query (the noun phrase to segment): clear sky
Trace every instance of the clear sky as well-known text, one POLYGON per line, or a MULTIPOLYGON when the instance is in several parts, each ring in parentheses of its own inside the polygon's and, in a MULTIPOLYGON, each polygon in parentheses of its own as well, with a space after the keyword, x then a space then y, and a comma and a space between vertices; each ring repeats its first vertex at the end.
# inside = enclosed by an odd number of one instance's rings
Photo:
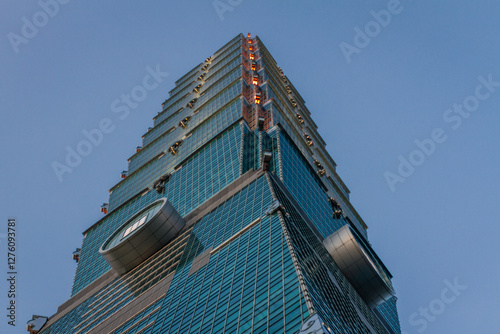
POLYGON ((120 180, 120 171, 127 169, 127 163, 176 80, 239 33, 258 34, 305 100, 341 176, 352 192, 351 201, 369 226, 370 242, 393 274, 402 326, 407 333, 498 333, 500 304, 498 238, 500 231, 500 153, 500 4, 496 1, 393 1, 272 1, 228 0, 214 1, 62 1, 56 8, 51 0, 42 0, 50 15, 41 13, 43 7, 36 1, 2 1, 0 5, 0 122, 1 126, 0 209, 0 333, 22 333, 31 314, 51 315, 69 298, 76 266, 70 255, 82 242, 82 232, 102 217, 99 206, 108 199, 108 189, 120 180), (7 326, 6 238, 8 216, 17 218, 17 328, 7 326), (74 149, 86 138, 82 131, 95 129, 103 119, 111 119, 111 131, 79 162, 59 180, 51 165, 55 162, 65 163, 67 148, 74 149), (142 84, 144 76, 157 68, 170 74, 159 78, 159 83, 122 119, 110 108, 113 102, 142 84))

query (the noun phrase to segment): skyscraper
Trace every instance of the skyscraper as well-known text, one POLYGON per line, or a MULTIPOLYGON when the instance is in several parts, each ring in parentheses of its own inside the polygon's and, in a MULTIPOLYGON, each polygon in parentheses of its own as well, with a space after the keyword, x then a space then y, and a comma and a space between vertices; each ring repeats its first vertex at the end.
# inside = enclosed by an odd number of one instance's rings
POLYGON ((162 109, 154 118, 154 124, 143 136, 143 143, 129 159, 128 171, 122 171, 123 180, 110 189, 109 203, 102 206, 104 217, 84 231, 83 245, 72 255, 78 263, 71 296, 51 318, 36 316, 26 324, 30 333, 319 333, 401 333, 391 281, 392 276, 369 244, 365 224, 349 201, 349 191, 336 172, 336 164, 329 155, 303 100, 259 38, 240 34, 177 81, 162 109))

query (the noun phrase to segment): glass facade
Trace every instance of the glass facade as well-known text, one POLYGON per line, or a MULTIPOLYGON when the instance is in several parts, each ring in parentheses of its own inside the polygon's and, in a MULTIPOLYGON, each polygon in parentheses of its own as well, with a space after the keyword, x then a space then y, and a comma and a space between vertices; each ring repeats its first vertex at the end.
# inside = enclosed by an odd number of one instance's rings
MULTIPOLYGON (((311 316, 319 316, 327 333, 400 333, 395 296, 374 308, 370 307, 362 293, 355 289, 323 245, 323 240, 347 224, 359 231, 360 238, 367 238, 366 226, 349 202, 349 192, 336 173, 335 166, 303 101, 258 37, 239 35, 178 80, 147 133, 143 137, 143 146, 130 158, 127 177, 110 189, 109 212, 85 231, 71 296, 41 329, 40 334, 78 333, 298 333, 311 316), (183 222, 183 228, 161 249, 127 272, 118 274, 99 252, 100 247, 119 228, 134 234, 148 226, 146 218, 143 223, 133 216, 160 198, 166 199, 183 222)), ((132 239, 138 248, 149 241, 132 239)), ((383 265, 384 275, 392 277, 383 265)))

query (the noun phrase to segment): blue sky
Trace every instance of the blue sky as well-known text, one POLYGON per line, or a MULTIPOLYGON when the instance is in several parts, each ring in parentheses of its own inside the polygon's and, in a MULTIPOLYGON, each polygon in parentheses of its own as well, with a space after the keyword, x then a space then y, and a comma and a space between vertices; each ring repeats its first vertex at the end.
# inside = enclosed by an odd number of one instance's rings
MULTIPOLYGON (((17 218, 18 256, 18 309, 16 329, 7 326, 5 315, 1 313, 0 332, 21 333, 32 314, 51 315, 69 298, 76 265, 70 253, 82 243, 82 232, 103 216, 98 209, 108 198, 108 189, 118 182, 129 159, 176 80, 239 33, 258 34, 305 100, 341 176, 352 192, 351 200, 368 225, 371 243, 394 275, 402 328, 408 333, 496 333, 500 325, 498 310, 500 298, 498 252, 500 181, 498 174, 500 162, 500 38, 500 4, 494 1, 363 1, 278 1, 220 0, 218 12, 212 0, 165 2, 114 1, 88 2, 61 0, 62 5, 47 7, 53 16, 40 14, 42 7, 38 2, 3 1, 0 5, 0 122, 1 126, 0 207, 1 276, 6 276, 6 228, 8 216, 17 218), (59 182, 51 164, 64 161, 67 146, 74 149, 85 137, 82 131, 95 129, 103 119, 110 119, 113 130, 59 182), (144 76, 157 67, 167 74, 123 120, 112 112, 111 103, 141 85, 144 76), (26 22, 39 24, 36 31, 23 28, 26 22)), ((6 310, 6 280, 0 282, 0 309, 6 310)))

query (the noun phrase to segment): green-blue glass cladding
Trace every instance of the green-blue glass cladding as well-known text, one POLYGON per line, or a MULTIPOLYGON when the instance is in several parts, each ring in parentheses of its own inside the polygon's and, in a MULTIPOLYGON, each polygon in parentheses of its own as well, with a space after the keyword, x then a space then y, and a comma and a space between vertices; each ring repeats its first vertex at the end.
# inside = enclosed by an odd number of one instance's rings
MULTIPOLYGON (((292 119, 297 118, 292 110, 291 105, 287 102, 285 102, 279 98, 278 98, 270 84, 266 83, 262 86, 268 96, 273 99, 272 103, 273 107, 278 106, 279 112, 273 113, 275 124, 278 123, 284 125, 288 123, 282 120, 284 119, 292 119)), ((296 124, 295 128, 299 133, 303 131, 303 127, 296 124)), ((291 122, 292 124, 296 123, 295 120, 291 122)), ((285 129, 288 130, 286 127, 285 125, 285 129)))
MULTIPOLYGON (((266 67, 260 71, 264 81, 261 87, 267 97, 273 99, 272 104, 277 105, 279 110, 279 112, 274 106, 273 118, 274 124, 281 124, 289 134, 292 132, 290 127, 294 127, 294 130, 300 133, 304 132, 304 128, 298 121, 296 117, 296 113, 302 114, 302 115, 310 113, 306 110, 301 110, 301 105, 297 108, 293 107, 290 101, 289 97, 284 88, 285 84, 281 80, 280 76, 276 72, 273 65, 270 66, 268 61, 261 60, 266 67)), ((345 187, 339 187, 339 189, 346 198, 349 199, 349 193, 345 187)), ((315 143, 316 147, 324 154, 328 154, 325 149, 325 147, 316 142, 315 143)), ((359 229, 366 238, 365 230, 362 226, 358 226, 359 229)), ((320 136, 314 129, 310 135, 320 136)), ((301 97, 296 95, 295 100, 301 100, 301 97)), ((315 129, 316 125, 312 123, 312 128, 315 129)), ((331 175, 335 180, 338 176, 331 175)), ((294 94, 298 94, 295 90, 294 94)), ((357 220, 355 223, 358 224, 357 220)))
POLYGON ((239 158, 241 143, 241 129, 238 123, 197 153, 183 164, 182 168, 176 171, 172 176, 171 180, 165 185, 167 197, 182 217, 190 212, 239 177, 239 158))
MULTIPOLYGON (((174 88, 175 89, 170 92, 170 97, 162 104, 163 108, 162 111, 165 110, 170 107, 173 103, 177 102, 180 98, 184 96, 188 93, 192 91, 192 90, 197 84, 196 79, 199 74, 199 72, 194 72, 194 74, 190 77, 188 81, 187 81, 181 85, 174 88)), ((156 119, 155 117, 155 121, 154 125, 156 125, 156 119)), ((159 115, 162 112, 158 112, 159 115)))
POLYGON ((129 202, 118 210, 108 215, 101 221, 87 232, 83 241, 81 253, 76 272, 73 285, 72 294, 73 295, 80 291, 98 278, 104 273, 110 269, 109 265, 99 253, 98 250, 106 239, 118 228, 129 219, 138 211, 142 208, 153 202, 160 197, 156 192, 150 192, 145 195, 138 197, 129 202))
POLYGON ((194 227, 193 232, 197 240, 204 241, 186 246, 186 253, 198 254, 210 247, 216 247, 257 218, 263 217, 262 221, 230 244, 212 256, 208 264, 188 278, 189 266, 176 274, 160 311, 146 319, 137 316, 115 332, 122 333, 127 329, 137 330, 146 324, 154 321, 154 325, 144 333, 251 333, 292 333, 298 329, 303 318, 308 315, 298 283, 277 217, 270 218, 263 216, 264 211, 271 202, 271 195, 264 178, 260 178, 206 216, 194 227))
POLYGON ((180 78, 175 82, 176 86, 176 87, 180 86, 186 82, 193 74, 199 71, 201 67, 205 64, 201 63, 200 63, 187 73, 180 78))
POLYGON ((262 221, 229 245, 212 256, 209 263, 189 279, 185 280, 189 267, 177 274, 182 282, 170 287, 169 294, 176 296, 160 310, 155 324, 148 333, 293 333, 297 331, 308 314, 303 295, 301 293, 298 279, 277 218, 264 217, 262 221))
POLYGON ((205 121, 210 117, 213 117, 215 123, 221 123, 221 126, 228 126, 238 119, 241 115, 242 106, 241 99, 235 99, 227 105, 221 108, 218 108, 218 103, 209 103, 196 114, 191 120, 186 128, 184 129, 180 127, 171 132, 166 132, 145 147, 130 159, 128 171, 132 173, 145 163, 162 152, 167 152, 167 150, 177 139, 190 132, 196 127, 205 121))
POLYGON ((290 114, 292 114, 292 108, 290 102, 286 102, 289 100, 287 99, 283 99, 283 95, 279 94, 279 90, 277 90, 278 92, 277 94, 268 80, 263 85, 261 85, 261 89, 265 92, 268 98, 272 98, 274 103, 278 104, 281 110, 290 114))
POLYGON ((275 128, 268 132, 261 132, 260 134, 261 146, 263 151, 268 151, 272 153, 272 157, 270 163, 269 172, 276 174, 279 169, 279 160, 277 132, 275 128))
POLYGON ((222 78, 230 72, 231 72, 236 68, 242 65, 242 57, 238 52, 235 57, 225 66, 217 70, 214 69, 208 72, 206 79, 205 78, 206 83, 202 86, 200 90, 200 94, 204 93, 209 89, 210 89, 212 85, 222 78))
POLYGON ((241 52, 242 40, 239 38, 235 38, 227 47, 223 47, 220 52, 216 52, 213 59, 211 64, 211 68, 213 68, 220 65, 218 65, 221 61, 226 61, 232 57, 238 52, 241 52))
POLYGON ((185 139, 179 150, 177 155, 173 156, 169 153, 160 158, 151 160, 134 173, 126 178, 116 187, 115 187, 110 195, 109 204, 109 210, 112 210, 133 196, 147 187, 152 185, 153 182, 163 174, 170 172, 182 161, 195 151, 226 129, 230 125, 237 121, 241 116, 241 110, 234 105, 233 108, 227 108, 216 117, 211 117, 200 125, 190 136, 185 139))
POLYGON ((284 131, 279 131, 279 140, 282 170, 283 182, 304 211, 306 212, 309 218, 315 225, 318 230, 322 233, 323 237, 327 237, 346 224, 345 219, 334 219, 332 215, 333 211, 328 201, 328 196, 322 188, 320 180, 308 162, 303 157, 289 137, 284 131))
POLYGON ((399 318, 397 310, 397 299, 398 298, 394 297, 382 304, 377 307, 378 311, 385 320, 388 325, 393 331, 393 332, 398 334, 401 333, 399 318))
MULTIPOLYGON (((320 231, 324 238, 347 223, 344 218, 334 219, 331 213, 331 208, 326 200, 328 198, 326 194, 320 187, 319 178, 309 164, 303 157, 285 131, 279 131, 280 139, 279 144, 282 163, 283 181, 296 200, 311 220, 320 231)), ((392 300, 385 303, 378 308, 380 312, 396 333, 400 333, 399 324, 399 320, 395 303, 392 300)))
MULTIPOLYGON (((186 74, 176 81, 176 87, 169 92, 171 98, 178 94, 189 86, 193 85, 193 83, 196 83, 196 79, 201 72, 201 68, 205 65, 205 63, 201 63, 186 74)), ((238 36, 235 38, 214 54, 212 61, 212 64, 215 64, 221 60, 226 57, 228 51, 232 53, 237 46, 241 46, 241 38, 242 37, 238 36)), ((164 105, 164 111, 172 103, 168 100, 164 105)))
POLYGON ((235 58, 239 58, 240 57, 242 52, 242 48, 240 43, 236 43, 234 47, 230 49, 230 53, 229 53, 222 58, 217 58, 210 66, 205 80, 210 80, 213 75, 218 71, 229 64, 234 61, 235 58))
MULTIPOLYGON (((179 93, 180 91, 185 89, 187 85, 191 84, 201 72, 201 68, 207 63, 201 63, 194 68, 176 81, 176 87, 169 92, 171 97, 179 93)), ((218 51, 214 55, 211 64, 211 69, 221 61, 226 59, 228 53, 233 53, 233 56, 235 50, 241 47, 242 39, 241 41, 241 36, 237 36, 218 51)), ((168 105, 168 103, 165 103, 164 110, 168 105)))
POLYGON ((184 216, 237 178, 240 170, 239 160, 241 144, 241 128, 237 123, 190 158, 180 169, 173 173, 171 179, 165 186, 165 194, 159 195, 153 190, 144 195, 132 200, 124 206, 113 212, 87 233, 82 246, 82 252, 75 277, 73 288, 73 295, 102 275, 110 268, 108 264, 98 252, 99 248, 109 235, 141 208, 145 206, 158 198, 165 196, 182 216, 184 216))
POLYGON ((239 42, 244 42, 243 36, 241 33, 239 34, 227 43, 217 51, 214 53, 214 57, 218 57, 222 54, 224 53, 236 43, 239 42))
POLYGON ((181 98, 171 106, 168 111, 159 114, 154 120, 155 128, 153 129, 145 135, 143 144, 146 145, 162 132, 161 129, 167 129, 173 126, 176 126, 180 119, 179 116, 188 113, 194 113, 208 101, 221 92, 225 88, 236 80, 241 76, 241 56, 238 56, 229 66, 218 72, 220 76, 217 74, 207 79, 205 84, 200 92, 201 96, 192 91, 187 95, 179 97, 181 98), (193 109, 187 107, 187 103, 193 99, 198 98, 193 109), (179 108, 184 107, 184 109, 179 108))
POLYGON ((201 63, 190 75, 182 84, 178 85, 173 89, 169 92, 170 96, 162 105, 163 107, 162 111, 168 108, 181 97, 192 90, 196 84, 196 80, 199 75, 200 71, 202 67, 201 63))
POLYGON ((116 280, 81 304, 40 334, 72 333, 89 331, 107 316, 151 286, 148 280, 146 286, 136 283, 143 277, 155 277, 160 273, 163 278, 175 268, 175 273, 167 294, 133 316, 113 333, 135 333, 144 328, 146 333, 295 333, 309 315, 279 220, 276 214, 267 217, 264 212, 272 201, 272 196, 265 177, 260 177, 204 217, 170 244, 142 264, 134 271, 116 280), (193 274, 188 275, 194 257, 210 247, 218 246, 257 218, 262 220, 235 239, 228 245, 211 255, 209 263, 193 274), (169 266, 165 258, 169 258, 171 262, 180 256, 180 260, 169 266))
POLYGON ((194 112, 202 106, 208 101, 212 99, 216 95, 223 91, 223 89, 241 77, 241 61, 239 56, 233 64, 234 66, 231 72, 227 74, 220 79, 209 86, 205 87, 205 90, 201 91, 202 95, 200 96, 195 104, 195 108, 193 108, 194 112))
POLYGON ((259 151, 258 146, 259 148, 259 137, 257 131, 251 131, 248 127, 244 126, 243 139, 242 162, 242 174, 243 174, 252 169, 256 170, 258 169, 259 157, 258 158, 259 151))
MULTIPOLYGON (((216 110, 224 105, 233 99, 237 96, 241 94, 241 80, 237 81, 225 89, 219 92, 211 98, 212 99, 203 105, 197 103, 197 106, 201 106, 201 109, 196 113, 198 113, 203 109, 207 109, 216 110)), ((188 108, 170 116, 177 117, 175 122, 166 120, 168 121, 162 123, 155 127, 144 136, 143 145, 145 146, 147 145, 160 136, 169 129, 178 125, 178 121, 183 118, 194 113, 194 110, 188 108), (183 117, 178 117, 178 115, 182 115, 183 117)))
MULTIPOLYGON (((173 114, 182 111, 181 109, 186 107, 187 103, 193 99, 194 97, 191 91, 186 90, 183 94, 179 94, 172 98, 172 101, 168 107, 158 114, 156 116, 154 119, 154 126, 156 127, 173 114)), ((145 140, 144 145, 147 145, 146 137, 149 135, 150 136, 149 132, 144 135, 145 140)))
POLYGON ((313 232, 281 190, 275 184, 273 188, 278 200, 285 208, 286 214, 282 215, 283 220, 292 242, 294 251, 296 257, 306 285, 310 294, 315 310, 326 324, 336 333, 372 334, 372 332, 360 317, 360 313, 377 333, 386 333, 385 329, 378 319, 344 277, 331 257, 313 232))
POLYGON ((49 328, 41 333, 70 333, 87 332, 127 303, 146 291, 161 280, 171 274, 177 269, 186 244, 191 232, 191 228, 188 228, 174 240, 157 253, 127 274, 116 279, 91 296, 62 317, 49 328))
POLYGON ((237 62, 234 64, 239 64, 230 73, 225 75, 222 79, 220 79, 216 82, 207 88, 197 100, 194 107, 191 111, 197 114, 199 109, 204 107, 205 103, 214 99, 214 95, 215 96, 226 93, 226 90, 224 90, 228 85, 233 84, 231 87, 238 83, 233 83, 241 77, 241 61, 237 59, 237 62))
MULTIPOLYGON (((198 76, 202 73, 201 68, 203 64, 193 70, 191 74, 178 82, 176 87, 170 92, 171 96, 163 105, 163 111, 158 114, 154 119, 154 124, 155 126, 162 122, 177 110, 186 105, 189 101, 195 97, 190 90, 186 89, 192 87, 201 82, 196 80, 198 76)), ((212 76, 220 70, 224 70, 228 63, 232 62, 226 71, 230 71, 234 67, 234 63, 238 61, 241 65, 241 41, 235 41, 230 48, 215 58, 209 66, 209 71, 206 78, 203 79, 208 83, 212 83, 219 79, 212 76)))
POLYGON ((109 198, 109 211, 111 211, 118 207, 129 199, 146 189, 150 185, 151 181, 157 179, 166 172, 169 161, 168 156, 164 155, 163 157, 159 157, 151 160, 145 164, 138 170, 119 183, 119 185, 113 188, 109 198))

